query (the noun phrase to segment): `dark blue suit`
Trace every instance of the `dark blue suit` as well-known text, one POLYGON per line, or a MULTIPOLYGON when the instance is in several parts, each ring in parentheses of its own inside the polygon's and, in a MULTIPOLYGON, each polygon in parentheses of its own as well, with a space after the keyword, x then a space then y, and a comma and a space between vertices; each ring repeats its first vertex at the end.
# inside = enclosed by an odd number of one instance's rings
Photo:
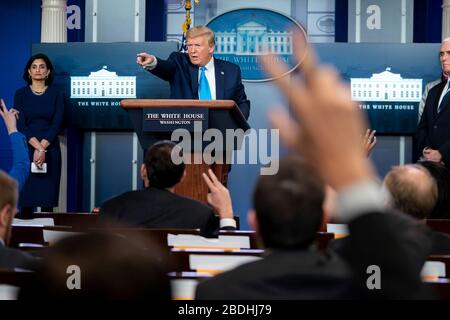
POLYGON ((445 81, 432 88, 429 92, 421 119, 419 123, 416 136, 419 151, 421 154, 425 147, 429 147, 440 152, 447 167, 450 167, 450 102, 445 106, 439 114, 437 111, 440 96, 445 87, 447 82, 445 81))
MULTIPOLYGON (((188 55, 184 53, 173 52, 166 61, 157 57, 157 66, 149 72, 170 83, 171 94, 170 99, 198 99, 198 77, 199 67, 191 64, 188 55)), ((235 64, 222 60, 214 58, 216 89, 216 100, 234 100, 246 119, 248 119, 250 110, 250 102, 247 98, 241 78, 241 72, 239 67, 235 64)), ((220 119, 211 119, 210 127, 216 127, 213 122, 220 119)))
MULTIPOLYGON (((16 91, 14 99, 14 105, 20 113, 20 116, 17 125, 19 131, 23 133, 28 141, 35 136, 39 141, 45 139, 51 143, 44 158, 47 165, 47 173, 31 173, 20 194, 19 203, 21 207, 54 207, 58 206, 59 192, 61 169, 61 154, 58 136, 62 128, 62 124, 64 111, 64 102, 62 93, 50 85, 43 95, 34 95, 28 85, 16 91)), ((34 148, 28 143, 28 151, 31 163, 33 160, 34 148)))

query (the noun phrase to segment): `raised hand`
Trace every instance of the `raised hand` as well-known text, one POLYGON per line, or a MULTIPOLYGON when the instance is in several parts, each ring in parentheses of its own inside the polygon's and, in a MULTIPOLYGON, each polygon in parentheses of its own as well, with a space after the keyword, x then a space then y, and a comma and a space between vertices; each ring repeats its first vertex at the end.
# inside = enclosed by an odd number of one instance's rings
POLYGON ((366 154, 368 157, 375 146, 377 142, 377 137, 375 136, 376 130, 367 129, 362 141, 363 148, 366 152, 366 154))
POLYGON ((8 133, 9 134, 10 134, 17 131, 17 120, 19 116, 19 111, 16 110, 12 108, 8 110, 3 100, 4 99, 0 99, 0 113, 5 123, 8 133))
POLYGON ((213 207, 217 214, 222 218, 233 218, 233 211, 231 198, 228 190, 218 179, 211 169, 209 169, 207 174, 203 172, 202 176, 210 191, 207 196, 207 200, 209 204, 213 207))
POLYGON ((307 159, 316 168, 326 182, 336 189, 342 188, 348 185, 369 179, 373 174, 373 170, 361 145, 360 134, 367 126, 362 114, 355 103, 351 99, 350 90, 341 79, 334 68, 317 65, 313 49, 306 44, 301 35, 297 34, 294 37, 294 46, 297 59, 302 62, 300 66, 303 78, 282 76, 288 72, 288 67, 273 56, 268 56, 263 59, 263 63, 269 74, 276 78, 276 82, 291 104, 295 120, 291 119, 285 112, 276 111, 271 113, 270 118, 274 127, 280 128, 280 136, 290 147, 294 149, 307 159))

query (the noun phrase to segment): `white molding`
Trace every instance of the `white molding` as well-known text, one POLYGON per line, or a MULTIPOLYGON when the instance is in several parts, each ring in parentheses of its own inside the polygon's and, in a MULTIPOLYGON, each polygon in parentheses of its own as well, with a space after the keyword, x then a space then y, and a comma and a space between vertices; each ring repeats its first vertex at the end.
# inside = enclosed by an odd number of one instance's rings
POLYGON ((361 41, 361 0, 355 0, 355 42, 358 43, 361 41))
POLYGON ((97 42, 98 40, 98 0, 93 0, 92 2, 93 6, 92 11, 92 42, 97 42))
POLYGON ((450 0, 443 0, 442 11, 443 16, 442 17, 442 39, 444 39, 448 37, 450 37, 450 0))
POLYGON ((91 132, 91 143, 90 164, 90 210, 91 210, 95 207, 96 185, 96 136, 96 132, 91 132))
POLYGON ((42 0, 42 4, 41 23, 41 43, 62 43, 67 42, 67 0, 42 0))
POLYGON ((140 27, 140 15, 141 17, 140 8, 140 0, 135 0, 135 6, 134 25, 134 41, 137 42, 139 41, 140 30, 139 25, 140 27))
POLYGON ((405 151, 406 145, 405 140, 405 136, 400 136, 399 143, 399 165, 404 165, 405 163, 405 151))
POLYGON ((406 10, 407 12, 406 4, 406 0, 401 0, 401 43, 406 43, 406 10))

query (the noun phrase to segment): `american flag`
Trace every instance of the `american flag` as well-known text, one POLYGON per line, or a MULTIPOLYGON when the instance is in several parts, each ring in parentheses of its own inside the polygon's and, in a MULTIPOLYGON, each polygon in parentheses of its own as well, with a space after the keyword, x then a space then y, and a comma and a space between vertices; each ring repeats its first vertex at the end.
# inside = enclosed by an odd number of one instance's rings
POLYGON ((190 24, 185 21, 185 22, 183 26, 183 31, 181 46, 179 52, 183 52, 184 53, 188 51, 186 43, 186 39, 185 34, 186 36, 186 31, 189 30, 190 26, 190 24))

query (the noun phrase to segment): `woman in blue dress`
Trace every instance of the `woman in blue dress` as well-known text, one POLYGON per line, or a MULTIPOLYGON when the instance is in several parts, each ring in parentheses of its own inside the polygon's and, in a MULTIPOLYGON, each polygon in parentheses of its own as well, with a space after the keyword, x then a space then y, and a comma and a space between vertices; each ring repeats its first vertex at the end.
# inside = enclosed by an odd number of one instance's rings
POLYGON ((22 218, 30 216, 35 207, 41 207, 42 211, 51 212, 58 204, 61 167, 61 155, 58 135, 61 130, 64 111, 64 100, 62 94, 51 85, 54 77, 53 65, 47 56, 43 54, 36 54, 29 59, 25 67, 23 77, 27 85, 15 92, 14 105, 19 112, 18 128, 25 136, 28 143, 30 160, 36 167, 30 173, 29 177, 20 194, 19 201, 22 218))

